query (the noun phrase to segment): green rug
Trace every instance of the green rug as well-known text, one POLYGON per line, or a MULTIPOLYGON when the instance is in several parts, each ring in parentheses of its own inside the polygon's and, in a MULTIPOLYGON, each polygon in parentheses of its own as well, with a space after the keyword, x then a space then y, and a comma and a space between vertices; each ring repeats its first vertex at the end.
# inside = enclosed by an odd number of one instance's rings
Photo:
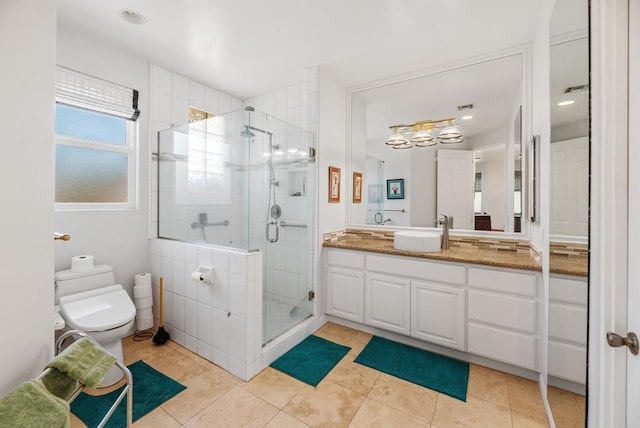
POLYGON ((272 367, 295 378, 312 386, 316 386, 347 353, 351 348, 341 345, 335 343, 314 335, 310 335, 298 344, 271 364, 272 367))
MULTIPOLYGON (((141 360, 127 366, 133 375, 133 413, 132 418, 134 422, 153 410, 185 389, 186 387, 156 370, 141 360)), ((71 404, 71 411, 83 421, 90 428, 97 427, 111 406, 115 401, 125 386, 106 394, 99 396, 93 396, 82 392, 71 404)), ((107 423, 106 427, 115 428, 126 427, 126 396, 107 423)))
POLYGON ((374 336, 354 361, 361 364, 408 381, 442 393, 466 402, 469 368, 468 363, 388 340, 380 337, 374 336))

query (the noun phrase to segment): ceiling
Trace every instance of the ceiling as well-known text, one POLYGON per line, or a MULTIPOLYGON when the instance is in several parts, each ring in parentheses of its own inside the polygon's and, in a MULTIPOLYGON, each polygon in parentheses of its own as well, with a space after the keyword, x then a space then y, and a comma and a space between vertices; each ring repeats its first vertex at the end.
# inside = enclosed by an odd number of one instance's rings
POLYGON ((113 44, 153 62, 244 99, 272 91, 305 79, 308 66, 320 66, 346 87, 426 68, 529 42, 532 38, 541 2, 532 0, 348 0, 269 0, 58 0, 58 25, 60 30, 81 37, 85 34, 113 44), (133 25, 122 20, 117 12, 122 9, 132 9, 143 14, 149 21, 143 25, 133 25))
POLYGON ((565 88, 589 84, 589 50, 587 37, 568 42, 552 45, 550 52, 550 109, 551 127, 587 120, 589 116, 589 90, 564 94, 565 88), (558 106, 558 102, 572 100, 576 103, 566 106, 558 106))

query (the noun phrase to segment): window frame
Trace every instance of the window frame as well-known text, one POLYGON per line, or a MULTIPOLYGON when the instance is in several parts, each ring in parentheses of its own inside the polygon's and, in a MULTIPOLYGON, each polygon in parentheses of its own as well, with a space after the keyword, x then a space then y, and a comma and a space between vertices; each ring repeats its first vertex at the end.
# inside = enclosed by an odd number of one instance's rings
MULTIPOLYGON (((125 145, 112 144, 89 139, 58 134, 54 132, 54 154, 55 149, 58 145, 104 151, 109 152, 126 154, 128 158, 127 165, 127 202, 60 202, 54 201, 54 211, 61 211, 111 210, 132 210, 137 209, 137 192, 138 188, 137 177, 138 142, 139 140, 137 121, 128 120, 121 117, 117 117, 125 121, 125 145)), ((86 110, 95 113, 103 115, 109 115, 102 112, 72 105, 56 101, 56 108, 58 104, 86 110)))

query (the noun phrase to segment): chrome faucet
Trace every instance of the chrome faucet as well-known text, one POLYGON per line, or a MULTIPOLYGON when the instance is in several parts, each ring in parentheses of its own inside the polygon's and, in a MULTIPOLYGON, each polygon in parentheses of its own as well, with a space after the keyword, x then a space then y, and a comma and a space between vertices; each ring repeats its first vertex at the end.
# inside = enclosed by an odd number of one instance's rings
POLYGON ((449 229, 453 227, 453 215, 440 214, 442 217, 435 220, 436 225, 443 225, 443 232, 441 240, 441 249, 449 249, 449 229))

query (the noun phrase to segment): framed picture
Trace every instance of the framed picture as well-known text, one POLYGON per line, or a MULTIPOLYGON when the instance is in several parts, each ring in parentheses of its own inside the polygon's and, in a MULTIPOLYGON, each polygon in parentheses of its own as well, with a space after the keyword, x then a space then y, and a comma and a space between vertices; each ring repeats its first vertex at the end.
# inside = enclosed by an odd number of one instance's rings
POLYGON ((404 179, 391 179, 387 181, 387 199, 404 199, 404 179))
POLYGON ((362 201, 362 194, 363 178, 363 174, 359 172, 354 172, 353 175, 353 203, 361 203, 362 201))
POLYGON ((368 186, 368 203, 373 204, 378 204, 382 202, 382 185, 380 184, 372 184, 368 186))
POLYGON ((341 169, 337 167, 331 166, 329 168, 329 203, 340 203, 340 179, 341 169))

